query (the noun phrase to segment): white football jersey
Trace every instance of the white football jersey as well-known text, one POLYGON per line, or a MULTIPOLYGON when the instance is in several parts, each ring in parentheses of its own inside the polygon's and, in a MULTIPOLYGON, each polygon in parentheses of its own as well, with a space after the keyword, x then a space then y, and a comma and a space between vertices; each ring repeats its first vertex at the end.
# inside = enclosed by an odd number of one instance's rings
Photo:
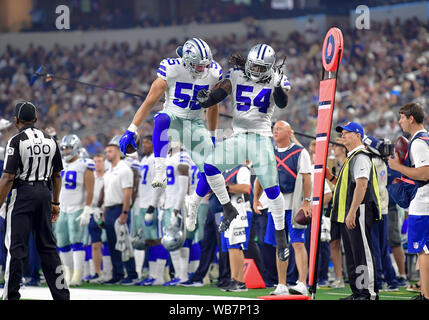
POLYGON ((85 206, 85 195, 86 191, 84 185, 84 175, 86 170, 95 171, 95 165, 93 159, 84 159, 80 158, 75 161, 70 163, 63 161, 63 165, 64 169, 61 172, 62 180, 62 184, 60 196, 60 203, 61 211, 67 213, 71 213, 81 209, 85 206))
POLYGON ((164 206, 166 209, 174 207, 178 193, 178 187, 179 189, 178 180, 179 175, 178 168, 179 165, 185 165, 191 168, 192 164, 190 156, 185 151, 181 151, 168 156, 166 160, 166 165, 167 185, 165 191, 165 202, 164 206))
POLYGON ((133 157, 128 157, 128 156, 123 159, 122 160, 133 170, 139 171, 140 169, 140 164, 138 159, 133 157))
MULTIPOLYGON (((242 70, 237 68, 231 68, 225 75, 225 79, 230 79, 232 86, 233 120, 232 123, 234 133, 238 133, 251 132, 260 134, 266 136, 272 136, 271 125, 271 118, 273 114, 275 105, 273 93, 274 93, 274 86, 272 80, 268 83, 256 83, 247 78, 242 70)), ((282 82, 290 82, 285 75, 282 82)))
POLYGON ((197 100, 197 94, 202 89, 211 90, 222 78, 222 68, 217 62, 213 61, 211 67, 208 71, 208 76, 202 79, 193 78, 190 72, 185 69, 181 58, 176 58, 172 59, 165 59, 161 62, 156 75, 163 80, 167 81, 168 87, 165 93, 165 98, 164 109, 181 118, 188 119, 201 119, 203 114, 203 109, 199 104, 197 100))
POLYGON ((154 190, 151 184, 154 174, 155 159, 153 152, 150 156, 145 156, 141 159, 140 166, 140 178, 139 193, 138 191, 139 197, 139 204, 140 208, 148 208, 153 197, 153 192, 154 190))

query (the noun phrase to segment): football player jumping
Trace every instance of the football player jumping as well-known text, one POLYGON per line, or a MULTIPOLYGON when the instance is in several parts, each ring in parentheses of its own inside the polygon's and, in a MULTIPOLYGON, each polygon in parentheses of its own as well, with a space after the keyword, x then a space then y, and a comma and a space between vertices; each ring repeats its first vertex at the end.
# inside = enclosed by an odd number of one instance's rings
MULTIPOLYGON (((214 61, 208 44, 199 38, 192 38, 176 49, 179 58, 169 59, 164 59, 159 66, 157 73, 158 78, 153 82, 150 90, 145 100, 137 111, 131 124, 121 139, 120 144, 121 151, 126 153, 127 146, 131 145, 136 149, 135 136, 138 128, 147 117, 157 102, 165 95, 163 110, 155 115, 154 120, 153 143, 155 159, 155 174, 152 183, 153 187, 166 188, 166 161, 169 139, 181 143, 201 172, 204 172, 204 160, 213 149, 214 133, 217 127, 218 117, 218 108, 216 104, 207 110, 208 129, 212 132, 212 137, 204 124, 201 116, 204 112, 197 99, 198 92, 203 89, 210 90, 222 79, 222 70, 220 65, 214 61)), ((204 187, 209 188, 204 176, 201 180, 204 187)), ((210 189, 199 191, 206 194, 210 189)))
MULTIPOLYGON (((278 178, 275 155, 271 139, 271 121, 275 104, 280 108, 286 108, 288 100, 287 91, 290 90, 290 83, 279 67, 275 67, 276 58, 274 49, 265 44, 258 44, 251 48, 246 59, 238 54, 232 56, 230 63, 236 67, 229 70, 218 88, 212 91, 202 90, 197 97, 202 107, 207 108, 218 103, 231 94, 233 102, 233 127, 234 135, 217 145, 213 152, 205 161, 204 170, 209 185, 218 198, 224 209, 224 216, 219 228, 220 232, 226 231, 232 221, 238 214, 237 210, 232 206, 222 173, 248 160, 252 161, 253 166, 262 186, 270 200, 270 207, 275 225, 278 254, 280 260, 284 261, 288 258, 288 253, 284 222, 284 201, 278 185, 278 178)), ((188 216, 195 216, 199 200, 194 193, 188 207, 188 216)))

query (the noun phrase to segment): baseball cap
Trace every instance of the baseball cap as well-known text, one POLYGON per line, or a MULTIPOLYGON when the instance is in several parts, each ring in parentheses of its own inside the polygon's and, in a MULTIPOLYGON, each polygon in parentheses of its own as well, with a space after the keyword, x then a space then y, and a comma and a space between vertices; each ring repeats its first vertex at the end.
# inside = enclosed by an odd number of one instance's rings
POLYGON ((37 110, 33 103, 26 101, 21 101, 16 104, 15 109, 15 114, 14 114, 19 120, 26 121, 32 121, 36 120, 37 116, 37 110))
POLYGON ((338 126, 336 127, 336 131, 340 133, 344 130, 351 132, 359 133, 360 134, 362 139, 364 138, 364 131, 361 125, 355 122, 348 122, 346 125, 342 126, 338 126))

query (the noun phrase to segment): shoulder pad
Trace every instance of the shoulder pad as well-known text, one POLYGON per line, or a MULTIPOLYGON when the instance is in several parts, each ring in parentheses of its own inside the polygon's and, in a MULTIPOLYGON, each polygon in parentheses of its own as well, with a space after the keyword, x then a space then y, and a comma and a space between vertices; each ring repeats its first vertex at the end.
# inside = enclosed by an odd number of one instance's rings
POLYGON ((157 71, 157 76, 167 81, 167 77, 174 77, 177 73, 176 68, 181 65, 181 60, 177 58, 169 58, 162 60, 157 71))

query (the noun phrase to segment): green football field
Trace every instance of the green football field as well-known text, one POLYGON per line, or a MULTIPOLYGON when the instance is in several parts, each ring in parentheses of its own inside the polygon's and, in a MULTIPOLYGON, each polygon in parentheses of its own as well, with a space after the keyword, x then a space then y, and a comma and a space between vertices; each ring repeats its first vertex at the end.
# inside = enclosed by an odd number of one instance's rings
MULTIPOLYGON (((130 292, 135 292, 165 294, 191 295, 206 296, 232 297, 255 298, 268 295, 275 288, 259 289, 250 289, 246 292, 235 293, 222 291, 218 288, 211 285, 206 285, 203 287, 198 288, 190 287, 173 287, 153 286, 149 287, 141 286, 102 285, 84 284, 79 288, 84 289, 104 290, 130 292)), ((347 288, 341 289, 319 288, 316 293, 316 300, 337 300, 352 293, 348 286, 347 288)), ((415 293, 406 291, 405 288, 400 288, 398 292, 379 291, 380 300, 409 300, 418 293, 415 293)))

